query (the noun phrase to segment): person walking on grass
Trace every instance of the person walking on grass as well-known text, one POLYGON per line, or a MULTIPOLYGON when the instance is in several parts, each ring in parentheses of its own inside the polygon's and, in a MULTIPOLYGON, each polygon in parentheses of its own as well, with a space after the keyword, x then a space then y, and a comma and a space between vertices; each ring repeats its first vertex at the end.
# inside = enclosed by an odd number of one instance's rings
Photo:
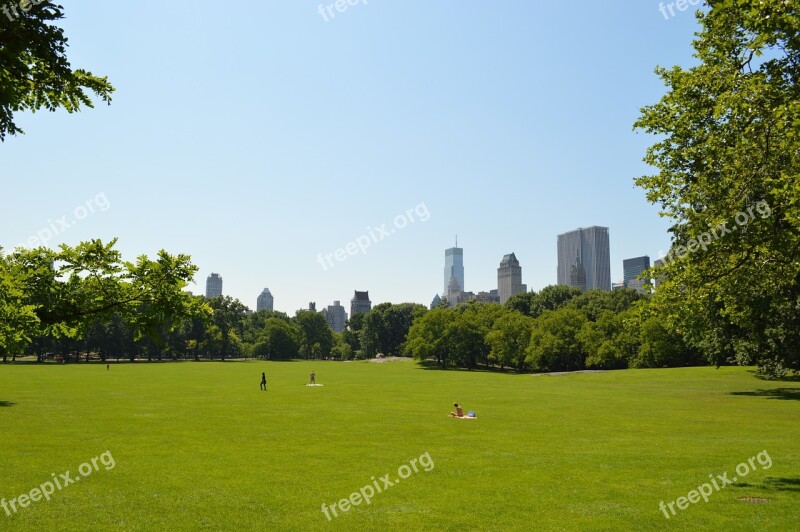
POLYGON ((264 372, 262 372, 262 377, 260 385, 260 389, 266 391, 267 389, 267 380, 264 372))
POLYGON ((312 370, 310 373, 310 383, 311 385, 315 385, 316 384, 315 379, 315 372, 312 370))

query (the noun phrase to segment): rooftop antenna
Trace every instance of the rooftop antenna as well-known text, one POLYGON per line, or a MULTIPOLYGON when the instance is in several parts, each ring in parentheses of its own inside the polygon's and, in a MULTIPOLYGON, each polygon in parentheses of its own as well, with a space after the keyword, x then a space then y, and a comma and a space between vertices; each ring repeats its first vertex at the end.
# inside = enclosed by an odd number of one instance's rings
POLYGON ((456 249, 458 247, 457 240, 457 235, 456 233, 455 240, 455 245, 456 249))

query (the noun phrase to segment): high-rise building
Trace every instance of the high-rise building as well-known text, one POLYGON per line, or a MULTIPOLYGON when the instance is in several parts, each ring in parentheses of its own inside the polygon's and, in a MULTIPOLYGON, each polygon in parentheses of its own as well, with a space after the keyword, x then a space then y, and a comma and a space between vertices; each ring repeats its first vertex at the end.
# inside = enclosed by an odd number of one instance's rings
POLYGON ((355 291, 355 295, 351 300, 351 309, 350 316, 352 317, 357 314, 366 313, 371 310, 371 302, 369 298, 368 291, 358 292, 360 291, 355 291))
POLYGON ((650 260, 649 256, 643 256, 624 260, 623 261, 624 282, 626 287, 630 287, 630 282, 637 279, 641 273, 650 268, 650 260))
POLYGON ((523 292, 522 275, 520 264, 513 252, 504 256, 498 269, 498 287, 499 301, 502 305, 512 296, 523 292))
MULTIPOLYGON (((653 290, 657 289, 658 285, 663 281, 663 274, 654 276, 653 281, 653 290)), ((657 268, 665 267, 665 258, 655 260, 653 266, 657 268)))
POLYGON ((585 292, 586 289, 586 272, 580 257, 580 253, 579 251, 574 264, 570 268, 570 286, 578 288, 585 292))
POLYGON ((344 307, 340 303, 340 301, 334 301, 334 304, 329 306, 322 312, 332 329, 337 333, 342 332, 345 328, 348 317, 344 307))
POLYGON ((441 302, 441 298, 437 293, 430 304, 430 309, 433 309, 437 307, 441 302))
POLYGON ((482 291, 475 295, 475 299, 480 302, 491 303, 500 303, 500 298, 498 294, 498 290, 493 289, 489 292, 482 291))
POLYGON ((463 249, 458 247, 456 238, 456 246, 445 250, 445 259, 443 291, 444 294, 449 294, 451 286, 451 277, 456 280, 459 292, 465 290, 464 278, 463 249))
POLYGON ((647 293, 647 288, 645 287, 646 281, 639 279, 633 279, 628 282, 626 288, 629 289, 635 290, 641 294, 647 293))
POLYGON ((207 277, 206 288, 206 297, 211 299, 222 296, 222 285, 223 281, 221 276, 216 273, 212 273, 207 277))
POLYGON ((588 228, 582 228, 558 235, 557 240, 558 260, 557 281, 558 285, 581 286, 586 290, 594 289, 611 290, 609 233, 607 227, 592 226, 588 228))
POLYGON ((262 292, 257 299, 257 311, 267 310, 269 311, 273 311, 274 299, 268 288, 265 288, 262 292))
POLYGON ((451 276, 449 281, 447 290, 446 295, 448 302, 452 305, 457 303, 461 294, 463 293, 462 287, 459 284, 458 280, 455 276, 451 276))

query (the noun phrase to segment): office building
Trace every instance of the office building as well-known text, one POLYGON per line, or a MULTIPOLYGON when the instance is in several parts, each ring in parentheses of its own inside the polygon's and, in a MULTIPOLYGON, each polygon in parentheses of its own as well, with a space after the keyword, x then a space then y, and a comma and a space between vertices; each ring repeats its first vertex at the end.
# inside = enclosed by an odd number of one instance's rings
POLYGON ((265 288, 262 292, 257 299, 257 311, 267 310, 272 312, 274 309, 274 299, 268 288, 265 288))
POLYGON ((457 283, 458 291, 465 290, 464 278, 463 249, 458 247, 456 238, 456 246, 445 250, 445 259, 443 293, 449 295, 451 287, 451 279, 455 279, 457 283))
POLYGON ((497 271, 498 279, 498 287, 499 301, 502 305, 513 295, 524 292, 522 281, 522 274, 520 264, 513 252, 504 256, 497 271))
POLYGON ((558 262, 557 285, 578 286, 585 290, 596 289, 611 290, 609 233, 607 227, 592 226, 588 228, 582 228, 558 235, 557 240, 558 262))
POLYGON ((630 282, 639 278, 641 273, 650 268, 650 259, 648 255, 639 257, 623 260, 623 269, 625 286, 630 288, 630 282))
POLYGON ((211 299, 222 296, 222 285, 223 281, 221 276, 216 273, 212 273, 208 276, 206 284, 206 297, 211 299))
POLYGON ((348 317, 344 307, 340 303, 340 301, 334 301, 334 304, 325 308, 322 312, 331 328, 336 332, 339 333, 345 329, 348 317))
POLYGON ((475 299, 480 302, 489 303, 501 303, 500 298, 497 290, 492 290, 489 292, 482 291, 475 295, 475 299))
POLYGON ((368 291, 355 291, 354 297, 351 300, 351 309, 350 316, 352 317, 357 314, 366 313, 371 310, 371 302, 369 298, 368 291))

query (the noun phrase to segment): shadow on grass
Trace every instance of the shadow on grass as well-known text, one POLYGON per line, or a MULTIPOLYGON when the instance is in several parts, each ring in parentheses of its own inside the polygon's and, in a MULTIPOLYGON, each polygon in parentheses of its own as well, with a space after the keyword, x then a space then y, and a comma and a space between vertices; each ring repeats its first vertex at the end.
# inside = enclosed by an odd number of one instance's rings
POLYGON ((794 478, 784 477, 780 478, 774 477, 769 477, 765 479, 764 484, 767 488, 767 489, 781 491, 789 491, 800 492, 800 478, 794 478))
POLYGON ((800 382, 800 373, 796 374, 788 375, 781 377, 774 377, 758 373, 758 372, 754 370, 747 371, 754 375, 757 379, 761 380, 779 382, 800 382))
POLYGON ((772 491, 785 491, 800 492, 800 478, 778 477, 767 477, 760 484, 738 483, 731 485, 736 488, 751 488, 762 489, 772 491))
POLYGON ((434 361, 419 361, 416 365, 417 369, 440 371, 463 372, 495 373, 510 374, 519 374, 515 370, 508 368, 501 369, 496 367, 491 367, 480 365, 474 368, 454 367, 453 366, 447 367, 443 367, 434 361))
POLYGON ((786 400, 800 400, 800 388, 776 388, 772 389, 761 389, 753 391, 741 392, 731 392, 731 395, 762 397, 786 400))
POLYGON ((8 401, 0 401, 0 407, 10 407, 16 405, 16 403, 8 401))

